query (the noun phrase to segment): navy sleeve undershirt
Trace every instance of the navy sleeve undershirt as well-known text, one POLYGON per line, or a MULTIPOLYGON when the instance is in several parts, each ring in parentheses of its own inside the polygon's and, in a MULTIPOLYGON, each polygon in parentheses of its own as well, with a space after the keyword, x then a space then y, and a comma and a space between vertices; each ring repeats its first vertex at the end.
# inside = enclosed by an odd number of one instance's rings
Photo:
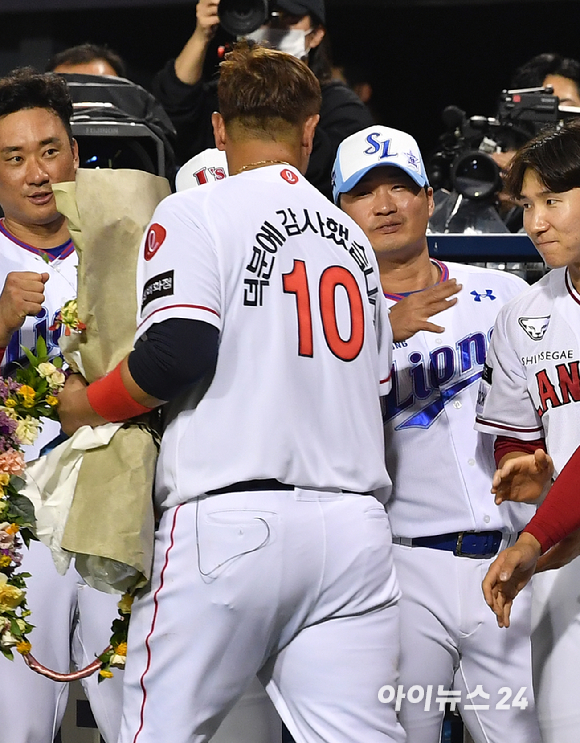
POLYGON ((203 377, 214 368, 217 359, 219 339, 219 330, 211 324, 195 320, 175 318, 154 325, 139 339, 128 359, 129 370, 136 384, 148 394, 161 400, 170 400, 203 377))

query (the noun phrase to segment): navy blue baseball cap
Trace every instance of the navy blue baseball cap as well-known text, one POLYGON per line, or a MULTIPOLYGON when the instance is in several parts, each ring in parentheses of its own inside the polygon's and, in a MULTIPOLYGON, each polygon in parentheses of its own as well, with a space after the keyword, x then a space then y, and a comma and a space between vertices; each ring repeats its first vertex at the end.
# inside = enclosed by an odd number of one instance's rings
POLYGON ((290 14, 300 16, 309 15, 313 15, 322 23, 326 23, 324 0, 275 0, 274 5, 290 14))

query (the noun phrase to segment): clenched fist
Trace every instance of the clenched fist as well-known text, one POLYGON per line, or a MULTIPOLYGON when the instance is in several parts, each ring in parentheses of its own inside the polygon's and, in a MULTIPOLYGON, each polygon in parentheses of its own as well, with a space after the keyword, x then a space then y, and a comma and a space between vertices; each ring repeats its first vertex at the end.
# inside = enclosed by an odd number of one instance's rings
POLYGON ((49 278, 49 273, 21 272, 10 272, 6 277, 0 298, 0 347, 5 348, 8 344, 12 334, 22 326, 27 316, 36 316, 41 310, 45 300, 44 287, 49 278))

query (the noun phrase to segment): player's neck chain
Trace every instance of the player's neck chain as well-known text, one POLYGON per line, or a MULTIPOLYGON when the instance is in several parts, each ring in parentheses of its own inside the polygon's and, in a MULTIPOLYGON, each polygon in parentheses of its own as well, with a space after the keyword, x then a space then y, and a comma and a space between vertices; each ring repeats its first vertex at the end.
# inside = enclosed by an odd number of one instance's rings
POLYGON ((274 159, 272 160, 264 160, 251 163, 245 165, 241 167, 230 175, 236 175, 242 172, 272 165, 277 164, 286 165, 292 167, 290 163, 283 161, 274 159))

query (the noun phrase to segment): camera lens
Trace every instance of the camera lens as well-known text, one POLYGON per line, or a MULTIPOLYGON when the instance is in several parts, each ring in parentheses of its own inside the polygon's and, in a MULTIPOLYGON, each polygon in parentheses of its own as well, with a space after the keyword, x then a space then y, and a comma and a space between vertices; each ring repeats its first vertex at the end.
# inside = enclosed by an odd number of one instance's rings
POLYGON ((221 26, 229 33, 235 36, 243 36, 256 30, 266 22, 268 18, 268 0, 221 0, 218 11, 221 26))
POLYGON ((501 182, 498 166, 490 156, 479 151, 470 151, 460 155, 453 166, 452 179, 453 188, 461 195, 473 200, 484 200, 500 190, 501 182))

